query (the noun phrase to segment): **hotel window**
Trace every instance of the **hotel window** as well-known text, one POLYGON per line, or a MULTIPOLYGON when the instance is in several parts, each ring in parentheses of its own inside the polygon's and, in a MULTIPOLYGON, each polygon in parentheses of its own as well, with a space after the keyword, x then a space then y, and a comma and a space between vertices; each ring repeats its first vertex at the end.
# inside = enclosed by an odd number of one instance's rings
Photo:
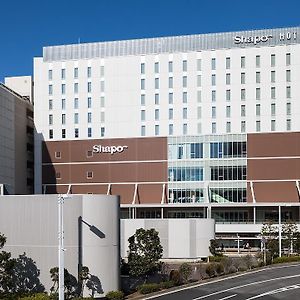
POLYGON ((212 134, 215 134, 216 132, 216 122, 213 122, 212 125, 212 134))
POLYGON ((246 90, 245 89, 241 89, 241 100, 244 101, 246 97, 246 90))
POLYGON ((159 120, 159 109, 155 109, 155 120, 159 120))
POLYGON ((103 77, 104 75, 104 66, 100 66, 100 77, 103 77))
POLYGON ((92 128, 89 127, 88 130, 88 137, 92 137, 92 128))
POLYGON ((174 130, 173 124, 169 124, 169 135, 173 135, 173 130, 174 132, 173 128, 174 130))
POLYGON ((61 179, 61 173, 60 172, 56 172, 55 177, 56 175, 56 179, 61 179))
POLYGON ((261 81, 261 75, 260 77, 261 73, 260 72, 256 72, 256 83, 260 83, 261 81))
POLYGON ((169 73, 173 72, 173 63, 174 62, 170 61, 168 63, 168 69, 169 73))
POLYGON ((245 84, 245 73, 243 73, 245 72, 241 73, 241 84, 245 84))
POLYGON ((80 129, 76 128, 74 130, 74 137, 77 138, 79 137, 79 130, 80 129))
POLYGON ((157 92, 155 95, 155 105, 159 105, 159 95, 157 92))
POLYGON ((182 79, 182 83, 183 87, 187 87, 187 76, 183 76, 182 79))
POLYGON ((159 73, 159 62, 155 62, 154 68, 154 72, 157 73, 159 73))
POLYGON ((201 87, 201 75, 197 75, 197 87, 201 87))
POLYGON ((275 67, 275 54, 271 54, 271 67, 275 67))
POLYGON ((197 133, 200 134, 202 133, 202 127, 201 123, 198 123, 197 126, 197 133))
POLYGON ((276 91, 275 87, 271 87, 271 99, 275 99, 276 97, 276 91))
POLYGON ((141 105, 144 106, 145 104, 145 96, 143 93, 141 96, 141 105))
POLYGON ((242 133, 246 132, 246 121, 241 121, 241 131, 242 133))
POLYGON ((187 60, 183 60, 182 64, 182 68, 183 72, 186 72, 187 70, 187 60))
POLYGON ((212 118, 215 119, 216 117, 216 107, 214 106, 212 106, 212 118))
POLYGON ((172 120, 173 118, 173 110, 171 107, 169 110, 169 120, 172 120))
POLYGON ((145 79, 141 79, 141 90, 145 90, 145 79))
POLYGON ((290 53, 286 53, 286 66, 289 66, 291 63, 291 54, 290 53))
POLYGON ((261 98, 261 89, 260 88, 256 88, 256 100, 260 100, 261 98))
POLYGON ((92 87, 91 82, 88 82, 87 85, 87 92, 90 93, 91 93, 92 89, 92 87))
POLYGON ((146 117, 146 113, 145 110, 141 110, 141 121, 145 121, 146 117))
POLYGON ((246 106, 245 105, 241 105, 241 117, 245 117, 246 115, 246 106))
POLYGON ((271 120, 271 131, 275 131, 276 129, 276 121, 275 120, 271 120))
POLYGON ((226 85, 232 84, 231 83, 231 77, 230 73, 227 73, 226 76, 226 85))
POLYGON ((90 78, 92 77, 92 69, 93 68, 89 67, 87 69, 87 77, 90 78))
POLYGON ((156 136, 159 135, 159 125, 155 125, 155 134, 156 136))
POLYGON ((50 129, 49 132, 49 139, 53 139, 53 129, 50 129))
POLYGON ((66 124, 66 114, 62 114, 61 117, 61 121, 63 125, 66 124))
POLYGON ((261 112, 259 111, 261 111, 260 106, 260 104, 256 104, 256 116, 260 116, 261 112))
POLYGON ((100 82, 100 92, 104 92, 105 90, 105 83, 102 79, 100 82))
POLYGON ((261 130, 261 122, 260 121, 256 121, 256 132, 260 132, 261 130))
POLYGON ((74 98, 74 109, 78 109, 79 107, 79 99, 78 98, 74 98))
POLYGON ((145 74, 145 63, 141 63, 141 74, 145 74))
POLYGON ((230 57, 226 57, 226 69, 230 69, 230 65, 231 61, 230 62, 230 57))
POLYGON ((61 93, 64 94, 66 93, 66 86, 67 85, 63 84, 61 86, 61 93))
POLYGON ((287 115, 291 115, 291 103, 286 103, 286 113, 287 115))
POLYGON ((91 150, 87 150, 86 153, 86 157, 93 157, 93 151, 91 150))
POLYGON ((216 70, 216 58, 212 58, 211 61, 211 68, 212 70, 216 70))
POLYGON ((183 94, 183 103, 187 103, 187 92, 183 92, 182 96, 183 94))
POLYGON ((78 83, 74 83, 74 93, 78 93, 78 83))
POLYGON ((55 158, 57 159, 61 159, 61 152, 59 151, 55 151, 55 158))
POLYGON ((66 129, 62 129, 62 137, 63 139, 66 138, 66 129))
POLYGON ((87 173, 87 179, 92 179, 93 177, 93 172, 91 171, 87 171, 86 175, 87 173))
POLYGON ((100 106, 101 108, 105 107, 105 97, 101 96, 100 99, 100 106))
POLYGON ((49 125, 53 125, 53 116, 54 115, 50 114, 48 120, 49 125))
POLYGON ((87 118, 88 123, 91 123, 92 121, 92 114, 93 113, 89 112, 88 111, 87 118))
POLYGON ((291 70, 286 70, 286 81, 289 82, 291 81, 291 70))
POLYGON ((48 93, 49 95, 53 95, 53 85, 49 85, 48 88, 48 93))
POLYGON ((197 91, 197 102, 199 102, 200 104, 201 100, 201 91, 199 91, 201 90, 197 91))
POLYGON ((201 71, 201 66, 202 68, 201 63, 201 59, 197 59, 197 71, 201 71))
POLYGON ((48 103, 48 109, 51 110, 53 109, 53 101, 51 98, 48 103))
POLYGON ((65 110, 66 108, 66 99, 61 99, 61 106, 62 110, 65 110))
POLYGON ((256 58, 256 67, 259 68, 260 66, 260 55, 257 55, 256 58))
POLYGON ((212 74, 211 78, 211 82, 212 86, 215 86, 216 84, 216 75, 214 74, 212 74))
POLYGON ((276 115, 276 107, 275 103, 272 103, 271 106, 271 115, 274 116, 276 115))
POLYGON ((169 81, 168 79, 169 83, 169 88, 173 88, 173 77, 169 77, 169 81))
POLYGON ((92 99, 93 98, 89 97, 87 99, 87 107, 90 108, 92 107, 92 99))
POLYGON ((187 119, 187 108, 183 108, 183 119, 187 119))
POLYGON ((226 118, 230 118, 231 116, 231 107, 230 106, 226 106, 226 118))
POLYGON ((141 125, 141 136, 145 136, 146 134, 146 128, 144 124, 142 127, 141 125))
POLYGON ((79 123, 79 115, 80 114, 76 113, 74 115, 74 123, 77 124, 79 123))
POLYGON ((226 122, 226 133, 230 133, 231 131, 231 122, 226 122))
POLYGON ((275 83, 276 78, 276 74, 275 71, 271 71, 271 82, 274 83, 275 83))
POLYGON ((245 62, 246 64, 245 60, 245 56, 242 56, 241 59, 241 68, 245 68, 245 62))
POLYGON ((291 130, 291 119, 287 119, 286 122, 286 130, 289 131, 291 130))
POLYGON ((105 136, 105 127, 101 127, 100 130, 100 136, 103 137, 105 136))
POLYGON ((65 69, 61 69, 61 78, 63 81, 66 77, 66 70, 65 69))
POLYGON ((169 104, 173 104, 173 93, 169 93, 168 97, 169 103, 169 104))
POLYGON ((231 99, 231 90, 226 90, 226 101, 230 101, 231 99))
POLYGON ((100 122, 103 122, 101 123, 105 122, 105 112, 101 112, 100 115, 100 122))
POLYGON ((202 116, 202 109, 200 105, 198 108, 197 106, 197 117, 199 120, 202 116))
POLYGON ((188 132, 187 124, 185 122, 183 125, 183 135, 186 135, 188 132))
POLYGON ((212 102, 216 102, 216 90, 212 90, 212 102))
POLYGON ((74 78, 77 79, 78 77, 78 67, 74 68, 74 78))
POLYGON ((48 70, 48 80, 52 80, 53 76, 53 71, 52 70, 48 70))
POLYGON ((292 87, 288 86, 286 88, 286 98, 291 98, 291 88, 292 87))

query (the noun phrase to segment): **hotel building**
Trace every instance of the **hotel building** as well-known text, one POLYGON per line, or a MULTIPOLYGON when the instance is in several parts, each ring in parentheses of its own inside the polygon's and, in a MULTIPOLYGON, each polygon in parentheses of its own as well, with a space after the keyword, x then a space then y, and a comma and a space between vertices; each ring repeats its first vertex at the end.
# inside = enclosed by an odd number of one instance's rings
POLYGON ((35 193, 100 193, 121 195, 121 218, 200 218, 213 217, 216 221, 216 235, 221 238, 234 240, 236 233, 255 244, 262 222, 269 220, 281 222, 290 219, 299 223, 300 213, 300 84, 300 27, 155 38, 44 47, 43 57, 34 58, 35 129, 35 193))

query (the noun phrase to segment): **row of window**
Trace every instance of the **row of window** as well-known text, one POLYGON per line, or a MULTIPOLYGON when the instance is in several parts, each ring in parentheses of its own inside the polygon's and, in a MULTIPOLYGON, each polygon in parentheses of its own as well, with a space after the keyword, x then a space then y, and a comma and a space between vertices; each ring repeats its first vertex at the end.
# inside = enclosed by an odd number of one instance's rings
MULTIPOLYGON (((275 68, 276 64, 276 55, 271 53, 270 58, 270 66, 275 68)), ((262 67, 261 66, 261 56, 256 54, 255 59, 255 66, 258 68, 262 67)), ((188 61, 183 59, 182 64, 182 68, 181 68, 183 72, 187 72, 188 68, 188 61)), ((157 75, 160 71, 160 63, 155 61, 153 70, 157 75)), ((246 58, 245 56, 241 56, 240 61, 240 67, 245 69, 246 65, 246 58)), ((225 68, 230 70, 231 66, 231 59, 230 57, 226 57, 225 62, 225 68)), ((217 64, 217 59, 215 58, 211 58, 211 68, 212 70, 216 70, 217 64)), ((143 61, 140 66, 140 73, 145 75, 146 71, 146 65, 143 61)), ((286 53, 286 66, 289 66, 291 63, 291 55, 290 53, 286 53)), ((202 61, 201 59, 197 59, 197 71, 201 71, 202 69, 202 61)), ((171 73, 173 72, 173 61, 169 61, 168 64, 168 72, 171 73)))
MULTIPOLYGON (((65 139, 67 134, 66 129, 61 129, 61 138, 64 139, 65 139)), ((74 128, 74 138, 79 138, 79 128, 74 128)), ((93 137, 92 132, 92 128, 88 127, 90 128, 87 128, 87 135, 89 138, 93 137)), ((54 131, 53 129, 49 129, 49 139, 53 139, 54 137, 54 131)), ((104 137, 105 133, 105 127, 101 127, 100 130, 100 137, 104 137)))
MULTIPOLYGON (((61 98, 60 108, 65 111, 67 102, 65 98, 63 98, 62 100, 61 98)), ((73 108, 75 109, 79 109, 79 98, 74 98, 73 101, 73 108)), ((48 104, 48 108, 49 110, 53 110, 54 108, 54 101, 53 99, 49 99, 48 104)), ((92 108, 92 98, 90 97, 88 97, 86 103, 86 107, 88 108, 92 108)), ((104 97, 100 97, 100 107, 102 107, 102 109, 105 105, 105 99, 104 97)))
MULTIPOLYGON (((77 67, 76 66, 73 70, 73 77, 74 79, 78 79, 79 77, 79 68, 77 67)), ((66 69, 64 68, 62 68, 60 72, 60 79, 65 80, 66 78, 66 69)), ((88 66, 86 70, 86 76, 89 78, 93 77, 92 76, 92 67, 88 66)), ((54 70, 50 69, 48 71, 48 80, 53 80, 53 71, 54 70)), ((104 75, 104 66, 100 66, 100 77, 103 77, 104 75)))
MULTIPOLYGON (((79 113, 74 113, 74 124, 79 124, 79 113)), ((52 114, 51 113, 48 117, 48 123, 49 125, 53 125, 54 123, 53 121, 54 119, 52 114)), ((93 113, 89 112, 87 114, 87 123, 92 123, 92 114, 93 113)), ((61 114, 61 124, 64 125, 66 124, 66 114, 61 114)), ((100 112, 100 122, 105 122, 105 112, 100 112)))
MULTIPOLYGON (((77 82, 73 84, 73 93, 78 94, 79 92, 79 82, 78 84, 77 82)), ((103 81, 100 81, 100 92, 104 92, 105 90, 105 81, 101 80, 103 81)), ((87 82, 87 91, 88 93, 92 93, 92 82, 87 82)), ((66 94, 66 84, 64 83, 62 84, 61 85, 61 94, 64 95, 66 94)), ((50 96, 53 95, 53 84, 49 84, 48 87, 48 93, 50 96)))

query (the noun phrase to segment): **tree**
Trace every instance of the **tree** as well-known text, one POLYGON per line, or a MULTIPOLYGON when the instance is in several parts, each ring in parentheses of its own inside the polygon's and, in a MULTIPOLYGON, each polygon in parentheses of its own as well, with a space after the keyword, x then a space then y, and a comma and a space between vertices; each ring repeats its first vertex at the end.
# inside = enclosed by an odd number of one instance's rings
POLYGON ((192 269, 191 265, 187 263, 182 263, 184 264, 181 264, 179 268, 179 272, 184 282, 187 283, 192 273, 192 269))
POLYGON ((155 273, 157 271, 160 269, 160 263, 159 261, 162 257, 163 249, 160 243, 160 239, 156 230, 152 228, 148 230, 141 228, 136 230, 136 233, 128 239, 129 245, 128 261, 129 269, 129 274, 133 276, 141 276, 155 273))
POLYGON ((211 239, 210 242, 209 250, 213 256, 217 256, 221 254, 217 249, 219 248, 219 244, 217 240, 213 239, 211 239))
POLYGON ((298 230, 297 226, 294 222, 290 221, 288 221, 282 225, 282 230, 283 244, 287 249, 288 247, 288 255, 289 257, 294 248, 294 239, 298 238, 297 237, 298 230))
POLYGON ((265 242, 265 246, 269 253, 270 260, 273 261, 274 257, 278 256, 279 252, 279 245, 278 238, 279 230, 277 225, 275 225, 270 221, 271 222, 264 223, 261 230, 261 234, 265 242))

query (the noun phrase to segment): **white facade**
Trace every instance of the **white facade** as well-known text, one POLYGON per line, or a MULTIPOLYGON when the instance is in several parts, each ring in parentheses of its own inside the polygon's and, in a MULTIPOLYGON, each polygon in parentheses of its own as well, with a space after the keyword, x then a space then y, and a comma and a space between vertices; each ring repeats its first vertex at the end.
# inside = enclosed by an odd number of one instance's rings
POLYGON ((33 101, 33 86, 32 77, 30 76, 18 76, 14 77, 5 77, 5 85, 19 94, 24 97, 28 97, 32 103, 33 101))

